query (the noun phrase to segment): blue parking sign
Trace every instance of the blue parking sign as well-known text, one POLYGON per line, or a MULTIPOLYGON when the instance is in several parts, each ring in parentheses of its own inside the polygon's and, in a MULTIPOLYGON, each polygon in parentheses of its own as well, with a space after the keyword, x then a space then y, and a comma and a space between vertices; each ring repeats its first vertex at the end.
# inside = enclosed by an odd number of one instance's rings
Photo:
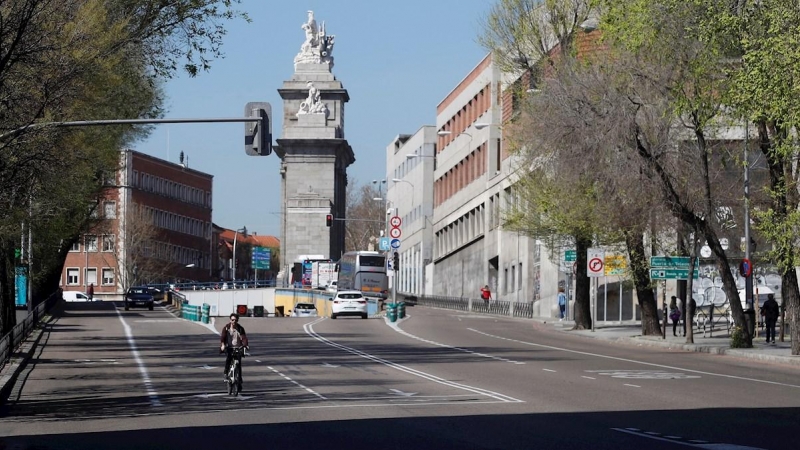
POLYGON ((382 251, 389 251, 391 248, 391 239, 387 237, 381 237, 379 243, 379 250, 382 251))

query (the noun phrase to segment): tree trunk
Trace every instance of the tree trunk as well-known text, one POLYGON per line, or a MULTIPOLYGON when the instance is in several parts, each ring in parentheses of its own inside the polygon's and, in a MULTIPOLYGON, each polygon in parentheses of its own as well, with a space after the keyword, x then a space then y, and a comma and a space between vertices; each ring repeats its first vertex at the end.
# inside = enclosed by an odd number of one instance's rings
POLYGON ((782 305, 785 309, 784 315, 784 319, 790 326, 789 331, 792 345, 791 350, 791 355, 800 355, 800 325, 800 296, 798 292, 798 281, 795 268, 790 266, 781 274, 782 280, 781 287, 782 301, 782 305))
POLYGON ((586 273, 587 263, 587 252, 592 242, 591 240, 583 237, 576 237, 576 265, 577 269, 576 280, 574 310, 574 315, 575 325, 573 329, 591 329, 592 325, 592 321, 590 303, 590 280, 586 273))
POLYGON ((10 244, 6 241, 0 240, 0 269, 0 336, 4 336, 13 329, 16 324, 16 318, 15 305, 13 295, 13 291, 10 287, 14 285, 14 281, 13 272, 9 272, 8 261, 7 255, 14 254, 9 252, 14 250, 8 247, 10 244))
POLYGON ((657 335, 661 334, 661 329, 658 317, 658 311, 655 293, 650 284, 649 267, 645 253, 644 242, 644 235, 640 232, 625 232, 625 238, 634 282, 637 294, 638 303, 642 314, 641 323, 641 329, 642 335, 657 335))

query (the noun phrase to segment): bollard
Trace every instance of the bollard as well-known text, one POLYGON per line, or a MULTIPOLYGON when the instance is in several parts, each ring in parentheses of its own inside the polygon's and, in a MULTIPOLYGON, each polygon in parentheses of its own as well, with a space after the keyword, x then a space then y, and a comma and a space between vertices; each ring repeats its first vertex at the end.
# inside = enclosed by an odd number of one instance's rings
POLYGON ((210 310, 210 305, 208 304, 203 304, 202 307, 202 312, 201 319, 202 323, 206 324, 210 323, 210 316, 209 318, 210 310))
POLYGON ((397 315, 398 319, 401 319, 405 318, 405 302, 401 302, 397 304, 397 315))
POLYGON ((398 311, 396 303, 387 303, 386 306, 386 316, 389 320, 391 322, 396 322, 397 318, 398 311))

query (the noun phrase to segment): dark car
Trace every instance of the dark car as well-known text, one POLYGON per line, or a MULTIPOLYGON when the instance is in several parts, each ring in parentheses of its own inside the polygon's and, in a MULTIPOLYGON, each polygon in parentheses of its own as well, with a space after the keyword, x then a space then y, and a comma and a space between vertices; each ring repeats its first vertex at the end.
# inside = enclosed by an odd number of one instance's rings
POLYGON ((130 287, 127 292, 124 299, 124 308, 127 312, 131 306, 146 306, 149 310, 153 310, 154 306, 154 297, 151 290, 147 287, 130 287))

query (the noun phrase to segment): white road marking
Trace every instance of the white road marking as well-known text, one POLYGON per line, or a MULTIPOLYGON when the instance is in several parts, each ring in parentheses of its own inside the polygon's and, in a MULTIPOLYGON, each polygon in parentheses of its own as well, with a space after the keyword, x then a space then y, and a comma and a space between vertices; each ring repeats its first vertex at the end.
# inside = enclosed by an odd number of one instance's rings
POLYGON ((683 440, 683 438, 675 436, 665 436, 655 432, 648 432, 633 428, 610 428, 612 430, 648 439, 656 440, 686 446, 710 450, 766 450, 760 448, 721 443, 709 443, 708 441, 696 440, 683 440))
POLYGON ((632 363, 643 365, 699 374, 704 375, 755 382, 773 385, 800 389, 800 385, 796 385, 738 376, 708 372, 671 366, 617 357, 574 350, 552 346, 513 339, 486 333, 475 329, 469 328, 469 330, 485 336, 517 343, 524 345, 532 346, 571 353, 632 363))
POLYGON ((590 379, 592 380, 596 380, 596 378, 587 376, 582 376, 582 378, 590 379))
POLYGON ((390 391, 395 393, 395 394, 406 397, 410 397, 415 395, 417 394, 416 392, 412 393, 408 393, 397 389, 390 389, 390 391))
POLYGON ((114 308, 123 326, 130 349, 137 364, 152 406, 157 407, 163 406, 153 386, 146 367, 138 351, 133 335, 132 330, 123 317, 118 308, 114 308))
POLYGON ((396 323, 387 322, 389 326, 393 328, 397 332, 413 339, 432 345, 451 349, 482 357, 515 364, 522 365, 526 364, 525 362, 517 361, 473 351, 468 349, 452 346, 429 340, 411 334, 399 328, 398 324, 396 323))
POLYGON ((276 369, 268 366, 268 369, 272 370, 273 372, 301 388, 318 397, 323 400, 327 400, 327 398, 311 389, 283 374, 276 369))
POLYGON ((547 369, 541 369, 544 371, 552 372, 556 372, 555 370, 547 369))
POLYGON ((641 386, 630 384, 624 384, 624 386, 626 386, 640 388, 641 386))
POLYGON ((393 362, 335 342, 328 339, 316 333, 313 329, 313 325, 324 319, 322 318, 318 320, 304 325, 303 328, 313 338, 328 345, 361 357, 384 365, 402 372, 447 386, 463 390, 495 399, 502 402, 507 402, 524 403, 524 401, 496 392, 451 381, 405 366, 393 362))
POLYGON ((586 372, 595 373, 602 375, 609 376, 613 378, 640 379, 681 379, 702 378, 698 375, 688 375, 681 373, 674 373, 657 370, 586 370, 586 372))

